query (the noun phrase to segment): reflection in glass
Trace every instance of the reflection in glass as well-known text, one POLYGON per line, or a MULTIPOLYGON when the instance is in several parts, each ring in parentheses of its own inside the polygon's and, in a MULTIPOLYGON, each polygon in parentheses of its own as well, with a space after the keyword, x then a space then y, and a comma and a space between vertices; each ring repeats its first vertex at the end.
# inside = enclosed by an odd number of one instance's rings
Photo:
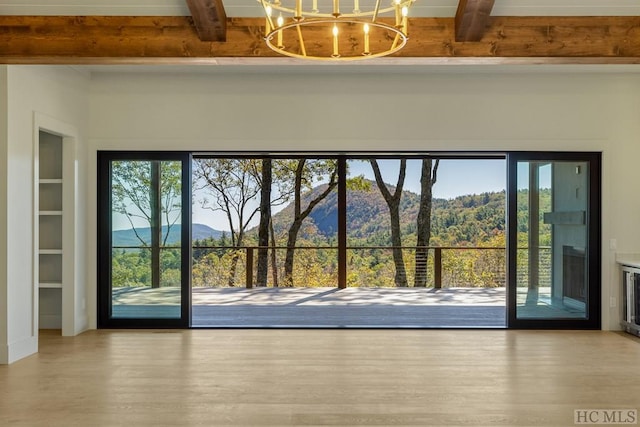
POLYGON ((518 235, 517 264, 517 318, 538 319, 587 318, 588 284, 587 266, 588 240, 588 166, 587 162, 545 161, 541 162, 519 162, 517 166, 518 191, 517 196, 517 231, 518 235))

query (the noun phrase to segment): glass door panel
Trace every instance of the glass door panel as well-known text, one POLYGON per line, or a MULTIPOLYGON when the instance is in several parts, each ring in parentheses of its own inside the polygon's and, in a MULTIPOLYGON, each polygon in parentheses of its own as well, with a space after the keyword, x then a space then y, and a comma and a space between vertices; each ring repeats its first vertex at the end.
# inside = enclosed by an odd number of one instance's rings
POLYGON ((599 222, 599 156, 592 154, 571 153, 529 154, 517 153, 509 156, 510 187, 509 214, 510 300, 510 326, 550 327, 554 324, 559 327, 600 327, 599 222))
POLYGON ((161 156, 124 154, 112 159, 105 153, 101 158, 100 208, 102 231, 99 245, 100 257, 100 327, 117 326, 156 326, 161 327, 188 326, 189 244, 189 225, 183 226, 182 218, 189 217, 184 211, 189 206, 188 195, 183 192, 183 182, 188 173, 188 162, 165 155, 161 156))

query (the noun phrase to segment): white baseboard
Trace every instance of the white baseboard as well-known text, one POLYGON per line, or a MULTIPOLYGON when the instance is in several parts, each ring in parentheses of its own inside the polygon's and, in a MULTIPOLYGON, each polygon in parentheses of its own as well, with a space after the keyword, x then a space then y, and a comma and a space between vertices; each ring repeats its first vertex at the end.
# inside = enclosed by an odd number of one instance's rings
POLYGON ((31 355, 37 353, 38 349, 38 337, 28 337, 8 344, 8 358, 7 363, 11 364, 16 361, 31 355))

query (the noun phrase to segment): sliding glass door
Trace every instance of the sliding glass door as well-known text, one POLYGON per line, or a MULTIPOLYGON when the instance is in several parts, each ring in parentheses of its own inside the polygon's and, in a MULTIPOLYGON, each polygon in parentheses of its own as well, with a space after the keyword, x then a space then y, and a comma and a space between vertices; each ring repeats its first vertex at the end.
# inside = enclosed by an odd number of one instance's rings
POLYGON ((509 266, 509 327, 531 327, 600 328, 600 155, 595 153, 510 153, 508 157, 509 190, 508 194, 509 266))
MULTIPOLYGON (((447 158, 435 156, 358 155, 354 156, 272 156, 198 157, 193 165, 190 152, 99 152, 99 184, 99 278, 99 327, 189 327, 191 323, 191 297, 195 302, 196 326, 214 326, 200 322, 210 312, 217 316, 225 310, 202 311, 214 294, 237 297, 291 293, 289 288, 334 288, 325 297, 354 293, 352 287, 362 291, 400 289, 396 294, 451 294, 448 299, 477 296, 487 304, 487 294, 504 301, 506 287, 508 328, 600 328, 600 153, 507 153, 507 281, 504 272, 504 190, 486 191, 482 194, 460 194, 449 200, 439 199, 432 184, 447 186, 460 179, 468 165, 447 176, 447 158), (194 216, 206 222, 192 226, 192 202, 203 209, 194 209, 194 216), (432 211, 428 222, 421 211, 432 211), (192 276, 197 293, 190 293, 192 276)), ((255 310, 251 311, 250 325, 276 324, 256 321, 255 310)), ((488 180, 490 174, 476 170, 473 176, 488 180)), ((494 307, 502 326, 505 309, 494 307)))
POLYGON ((190 293, 190 155, 181 153, 104 153, 99 153, 99 209, 100 221, 99 244, 99 327, 189 327, 190 293))

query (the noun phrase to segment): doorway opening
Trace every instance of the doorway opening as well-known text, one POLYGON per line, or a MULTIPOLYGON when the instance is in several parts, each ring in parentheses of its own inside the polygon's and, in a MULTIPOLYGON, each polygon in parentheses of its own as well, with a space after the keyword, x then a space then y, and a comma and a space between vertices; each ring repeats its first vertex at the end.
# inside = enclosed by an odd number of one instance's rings
POLYGON ((361 155, 336 158, 294 156, 234 157, 197 156, 193 160, 193 218, 192 327, 506 327, 506 219, 506 166, 505 157, 475 158, 361 155))

